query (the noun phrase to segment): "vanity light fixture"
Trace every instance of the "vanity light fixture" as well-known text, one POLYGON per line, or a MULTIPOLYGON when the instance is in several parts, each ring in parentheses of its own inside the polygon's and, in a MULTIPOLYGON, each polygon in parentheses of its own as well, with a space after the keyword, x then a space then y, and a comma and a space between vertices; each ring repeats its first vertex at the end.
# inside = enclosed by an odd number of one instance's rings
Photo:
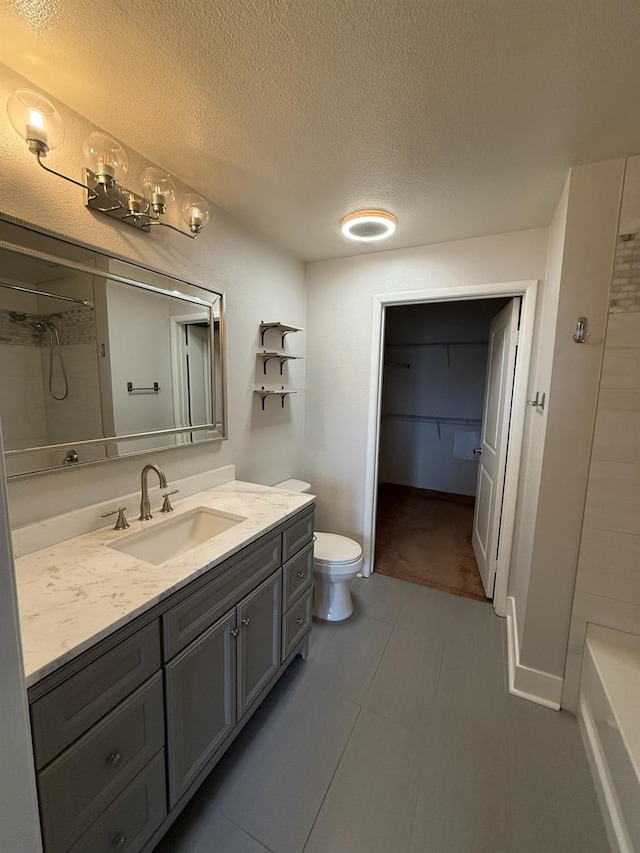
POLYGON ((396 229, 397 219, 393 214, 380 210, 365 210, 355 212, 344 217, 341 224, 342 234, 352 240, 369 243, 384 239, 392 235, 396 229))
POLYGON ((43 169, 87 191, 86 206, 93 210, 110 216, 148 233, 153 225, 161 225, 195 239, 209 220, 210 212, 207 200, 191 192, 181 200, 182 218, 190 230, 186 231, 161 220, 168 208, 176 200, 175 186, 170 175, 159 168, 147 167, 142 174, 141 181, 149 199, 129 189, 123 184, 129 168, 128 158, 120 143, 101 132, 95 131, 89 134, 83 145, 84 169, 84 182, 78 181, 45 165, 44 160, 49 152, 60 145, 64 137, 64 127, 62 118, 54 105, 38 92, 20 88, 10 96, 7 103, 8 118, 16 131, 25 141, 43 169))

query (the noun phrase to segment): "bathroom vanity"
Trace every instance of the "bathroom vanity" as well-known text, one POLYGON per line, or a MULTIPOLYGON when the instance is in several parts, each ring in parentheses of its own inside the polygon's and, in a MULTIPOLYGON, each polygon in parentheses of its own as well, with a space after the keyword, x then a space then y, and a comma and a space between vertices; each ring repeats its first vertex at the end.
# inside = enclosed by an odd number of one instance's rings
MULTIPOLYGON (((235 481, 184 499, 170 520, 197 507, 232 513, 244 519, 230 529, 162 565, 151 565, 117 548, 132 531, 98 530, 29 554, 16 561, 37 780, 45 853, 137 853, 152 850, 296 655, 306 657, 311 627, 314 499, 235 481), (66 589, 67 605, 61 604, 66 589)), ((132 529, 151 529, 169 523, 157 513, 151 522, 132 522, 132 529)))

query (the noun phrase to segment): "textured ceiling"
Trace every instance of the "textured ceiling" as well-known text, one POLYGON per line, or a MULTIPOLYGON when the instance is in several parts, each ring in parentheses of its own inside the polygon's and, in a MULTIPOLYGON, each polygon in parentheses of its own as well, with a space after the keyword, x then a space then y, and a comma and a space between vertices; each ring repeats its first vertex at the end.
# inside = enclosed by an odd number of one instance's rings
POLYGON ((306 260, 375 251, 348 241, 338 232, 341 217, 359 207, 383 207, 398 216, 397 233, 379 248, 395 248, 548 225, 569 166, 640 151, 640 4, 632 0, 348 0, 101 0, 4 0, 0 7, 2 61, 124 142, 170 170, 240 220, 261 231, 306 260))

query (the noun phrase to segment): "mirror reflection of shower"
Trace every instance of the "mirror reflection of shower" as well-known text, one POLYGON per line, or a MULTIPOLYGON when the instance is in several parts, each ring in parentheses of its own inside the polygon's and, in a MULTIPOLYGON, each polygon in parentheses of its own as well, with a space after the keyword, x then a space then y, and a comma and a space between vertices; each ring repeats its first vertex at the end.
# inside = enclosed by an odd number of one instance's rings
POLYGON ((11 311, 9 313, 12 320, 19 323, 27 323, 39 336, 49 335, 49 348, 50 352, 49 363, 49 394, 55 401, 61 401, 67 398, 69 391, 69 386, 58 329, 54 322, 54 318, 60 318, 60 314, 37 315, 21 312, 11 311), (63 391, 62 396, 57 396, 53 389, 54 379, 54 348, 59 363, 63 384, 63 391))

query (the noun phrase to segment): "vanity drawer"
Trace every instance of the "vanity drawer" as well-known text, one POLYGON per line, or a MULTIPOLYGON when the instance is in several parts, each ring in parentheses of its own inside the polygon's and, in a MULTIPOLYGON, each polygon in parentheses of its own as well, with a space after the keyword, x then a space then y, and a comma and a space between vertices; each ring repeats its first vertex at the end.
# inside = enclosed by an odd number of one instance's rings
POLYGON ((312 582, 313 572, 313 544, 312 542, 283 566, 283 610, 287 610, 312 582))
POLYGON ((68 853, 138 853, 144 846, 164 819, 167 813, 164 772, 164 751, 161 751, 137 777, 103 813, 88 831, 69 849, 68 853))
POLYGON ((280 567, 281 549, 280 536, 276 535, 264 545, 234 565, 167 612, 163 617, 164 654, 166 660, 172 658, 211 626, 257 585, 280 567))
POLYGON ((159 624, 157 619, 123 641, 89 664, 31 705, 32 730, 36 767, 40 769, 93 725, 161 667, 159 624))
POLYGON ((314 512, 313 508, 297 519, 283 531, 283 562, 286 562, 313 540, 314 522, 314 512))
POLYGON ((164 722, 162 676, 159 672, 146 684, 129 697, 39 774, 38 784, 43 831, 47 853, 64 853, 76 839, 89 829, 106 808, 164 746, 164 722))
POLYGON ((312 624, 312 605, 313 589, 311 586, 300 600, 285 614, 283 619, 282 654, 283 662, 296 646, 296 645, 311 628, 312 624))

